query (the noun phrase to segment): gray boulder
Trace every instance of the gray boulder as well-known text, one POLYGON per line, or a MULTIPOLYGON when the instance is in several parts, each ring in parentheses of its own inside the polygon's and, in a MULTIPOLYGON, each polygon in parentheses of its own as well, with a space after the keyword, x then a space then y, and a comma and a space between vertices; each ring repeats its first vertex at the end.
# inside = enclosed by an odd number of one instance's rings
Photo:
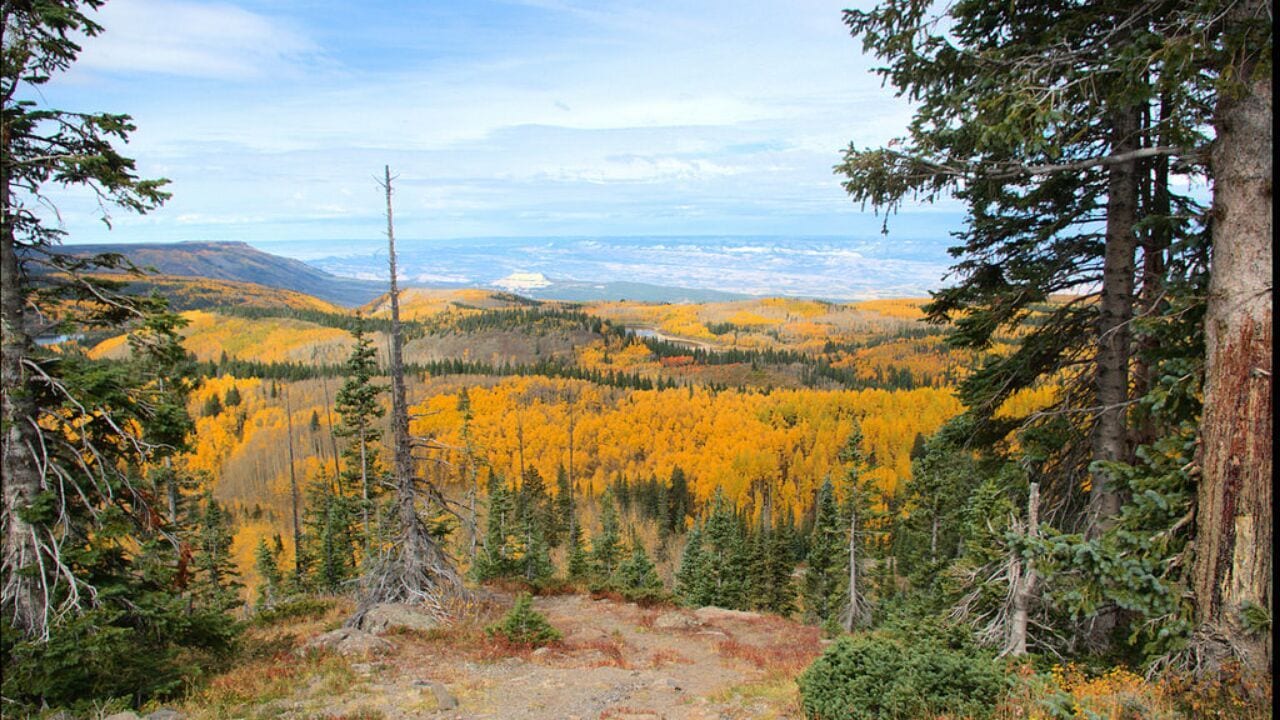
POLYGON ((431 630, 439 625, 439 620, 414 605, 399 603, 384 603, 372 607, 366 612, 359 625, 360 629, 375 635, 380 635, 395 627, 421 631, 431 630))
POLYGON ((458 702, 456 698, 442 683, 432 680, 417 680, 414 685, 432 693, 437 703, 437 710, 451 710, 458 708, 458 702))
POLYGON ((343 655, 367 655, 384 653, 389 651, 395 647, 388 641, 356 628, 339 628, 339 629, 314 637, 304 645, 302 649, 328 649, 343 655))

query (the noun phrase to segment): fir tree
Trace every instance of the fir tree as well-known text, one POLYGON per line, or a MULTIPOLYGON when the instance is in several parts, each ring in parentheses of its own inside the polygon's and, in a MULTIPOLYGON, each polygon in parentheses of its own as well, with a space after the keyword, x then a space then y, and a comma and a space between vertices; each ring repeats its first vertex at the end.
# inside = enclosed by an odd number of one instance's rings
POLYGON ((232 518, 210 494, 205 495, 195 537, 196 544, 192 562, 197 572, 193 588, 196 599, 207 607, 228 611, 239 603, 237 593, 241 585, 231 549, 234 537, 232 518))
POLYGON ((703 534, 701 526, 695 526, 688 534, 680 566, 676 574, 677 592, 686 604, 697 607, 707 605, 711 597, 708 591, 706 559, 702 551, 703 534))
POLYGON ((503 577, 510 577, 518 572, 515 561, 517 540, 514 536, 516 525, 515 499, 500 476, 491 473, 488 485, 488 511, 486 522, 485 542, 472 571, 477 580, 482 581, 503 577))
POLYGON ((591 574, 591 565, 589 555, 584 545, 583 532, 581 526, 575 522, 568 536, 567 565, 567 575, 570 580, 583 580, 591 574))
POLYGON ((620 532, 618 515, 612 492, 607 489, 600 499, 600 512, 601 530, 599 534, 592 538, 591 560, 594 572, 599 579, 610 578, 617 567, 620 551, 620 532))
POLYGON ((628 559, 620 564, 610 581, 610 585, 617 590, 627 599, 634 602, 654 601, 665 596, 665 587, 643 545, 633 532, 632 543, 632 551, 628 559))
POLYGON ((257 606, 262 607, 269 607, 273 605, 278 596, 283 584, 283 577, 278 562, 278 555, 268 543, 265 538, 259 538, 255 551, 255 568, 262 581, 258 591, 257 606))
POLYGON ((371 524, 372 504, 382 486, 380 482, 379 443, 381 432, 377 422, 386 412, 378 400, 385 387, 372 381, 377 370, 376 353, 371 338, 365 334, 364 321, 358 316, 352 332, 356 342, 344 366, 346 378, 335 397, 335 408, 342 419, 334 432, 337 436, 349 439, 350 443, 343 453, 343 469, 341 475, 342 494, 358 497, 364 547, 367 555, 372 546, 374 530, 371 524))
POLYGON ((846 601, 847 566, 848 560, 846 531, 842 526, 832 484, 829 477, 819 489, 815 504, 815 517, 810 539, 802 588, 805 620, 809 622, 824 625, 837 622, 846 601))
POLYGON ((790 542, 785 532, 781 530, 776 529, 768 531, 762 531, 757 534, 758 542, 763 546, 760 551, 761 561, 758 572, 752 572, 760 578, 757 605, 759 609, 785 616, 791 615, 795 610, 795 590, 792 574, 794 564, 790 556, 790 542))

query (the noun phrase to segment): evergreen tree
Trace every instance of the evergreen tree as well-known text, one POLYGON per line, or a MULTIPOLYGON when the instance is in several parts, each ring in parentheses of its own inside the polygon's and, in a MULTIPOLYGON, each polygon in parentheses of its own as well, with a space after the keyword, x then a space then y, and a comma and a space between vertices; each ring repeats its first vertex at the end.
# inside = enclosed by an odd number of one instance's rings
POLYGON ((576 581, 586 579, 591 573, 591 564, 589 555, 584 545, 583 532, 581 525, 574 522, 568 538, 567 561, 567 575, 570 580, 576 581))
MULTIPOLYGON (((365 332, 363 319, 358 315, 352 333, 356 342, 344 365, 345 381, 336 394, 335 407, 341 419, 334 432, 337 436, 349 439, 350 443, 343 453, 343 469, 341 473, 341 491, 344 495, 357 497, 363 537, 362 545, 367 555, 372 546, 374 530, 371 524, 372 504, 380 493, 382 472, 379 460, 381 432, 378 421, 386 412, 378 400, 385 387, 372 381, 377 371, 376 354, 372 340, 365 332)), ((314 417, 318 426, 318 416, 314 417)))
POLYGON ((819 489, 815 503, 815 519, 811 533, 802 588, 804 604, 804 616, 807 622, 825 625, 838 622, 840 614, 847 602, 847 532, 841 521, 832 483, 828 478, 819 489))
POLYGON ((556 477, 556 493, 552 521, 549 528, 548 541, 552 547, 558 546, 561 538, 567 537, 576 527, 574 492, 570 484, 568 474, 563 466, 558 466, 556 477))
POLYGON ((617 567, 621 551, 619 519, 612 492, 607 489, 600 499, 600 514, 601 530, 592 540, 591 560, 594 573, 601 579, 606 579, 612 576, 617 567))
POLYGON ((620 564, 610 581, 610 585, 621 593, 628 600, 638 602, 654 601, 665 596, 665 587, 643 545, 633 532, 632 543, 632 551, 628 559, 620 564))
POLYGON ((242 585, 239 581, 235 561, 231 551, 234 535, 232 518, 210 494, 205 494, 198 526, 196 530, 193 563, 196 572, 193 587, 193 593, 197 601, 208 607, 223 611, 228 610, 239 604, 238 591, 242 585))
POLYGON ((222 403, 224 407, 228 408, 237 406, 241 404, 242 398, 238 388, 233 384, 226 392, 222 403))
POLYGON ((515 533, 517 527, 515 499, 500 476, 491 473, 488 486, 488 508, 484 546, 472 571, 477 580, 483 581, 517 574, 516 560, 518 539, 515 533))
POLYGON ((788 616, 795 612, 795 586, 792 576, 794 564, 790 555, 790 541, 785 532, 778 529, 763 531, 757 534, 758 542, 763 546, 760 551, 760 566, 752 573, 759 578, 756 606, 760 609, 784 616, 788 616))
POLYGON ((310 561, 311 583, 315 588, 328 592, 339 592, 356 574, 357 534, 351 500, 335 492, 333 485, 324 479, 317 479, 308 492, 308 502, 303 522, 305 530, 304 540, 307 547, 306 556, 310 561))
MULTIPOLYGON (((257 606, 262 607, 271 607, 278 597, 283 585, 284 579, 278 563, 278 552, 271 547, 264 538, 260 538, 255 550, 255 568, 262 581, 258 591, 257 606)), ((280 536, 276 536, 277 542, 280 536)))
POLYGON ((676 574, 676 591, 687 605, 698 607, 708 605, 710 601, 709 585, 707 579, 707 561, 702 551, 703 535, 701 526, 695 526, 688 534, 680 566, 676 574))

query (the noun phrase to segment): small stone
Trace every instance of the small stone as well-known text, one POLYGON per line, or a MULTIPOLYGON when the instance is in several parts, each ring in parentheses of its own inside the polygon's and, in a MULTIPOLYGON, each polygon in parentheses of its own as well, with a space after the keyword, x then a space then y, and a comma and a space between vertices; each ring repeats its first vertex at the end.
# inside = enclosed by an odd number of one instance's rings
POLYGON ((458 702, 456 698, 442 683, 432 680, 417 680, 413 684, 418 687, 428 690, 434 695, 439 710, 451 710, 458 708, 458 702))
POLYGON ((747 620, 758 619, 762 617, 759 613, 727 609, 711 606, 707 606, 696 609, 693 613, 701 620, 707 622, 719 620, 747 620))
POLYGON ((145 720, 183 720, 183 714, 173 708, 163 707, 152 712, 145 716, 145 720))
POLYGON ((140 716, 131 711, 126 711, 107 716, 104 720, 141 720, 140 716))
POLYGON ((671 611, 658 616, 654 621, 653 626, 658 629, 688 629, 701 626, 702 624, 699 620, 691 615, 677 611, 671 611))
POLYGON ((651 687, 656 690, 683 692, 683 688, 678 685, 676 681, 670 678, 661 678, 654 682, 651 687))
POLYGON ((545 647, 540 647, 532 652, 532 655, 538 657, 542 657, 550 654, 551 652, 550 648, 543 646, 545 647))

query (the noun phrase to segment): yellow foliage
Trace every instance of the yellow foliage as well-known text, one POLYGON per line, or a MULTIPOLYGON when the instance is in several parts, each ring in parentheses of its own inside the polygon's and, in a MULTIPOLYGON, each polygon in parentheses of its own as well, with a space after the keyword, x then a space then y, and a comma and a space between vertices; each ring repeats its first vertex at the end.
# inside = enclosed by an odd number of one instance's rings
POLYGON ((911 320, 919 320, 924 318, 923 305, 930 301, 923 299, 882 299, 856 303, 851 306, 855 309, 875 313, 892 318, 911 320))

